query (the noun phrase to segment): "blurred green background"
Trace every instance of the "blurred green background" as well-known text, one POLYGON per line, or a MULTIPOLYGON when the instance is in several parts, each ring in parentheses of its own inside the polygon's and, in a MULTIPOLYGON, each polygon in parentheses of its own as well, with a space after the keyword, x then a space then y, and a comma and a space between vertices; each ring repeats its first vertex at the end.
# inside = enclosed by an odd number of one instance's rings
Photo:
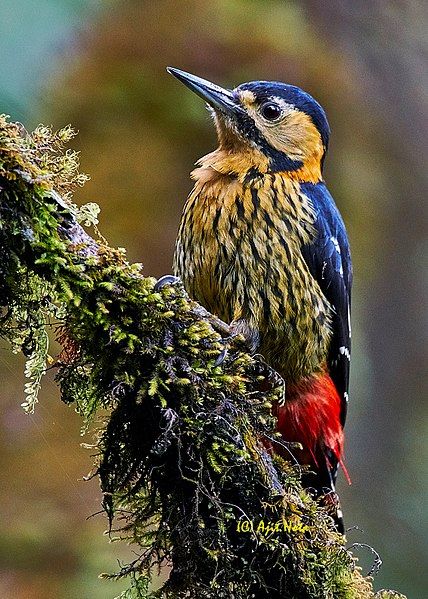
MULTIPOLYGON (((31 128, 41 122, 58 128, 69 123, 81 131, 73 146, 81 151, 82 168, 92 179, 76 196, 76 202, 98 201, 102 209, 100 228, 111 244, 128 247, 130 260, 143 262, 148 276, 170 273, 174 240, 184 200, 192 185, 187 175, 196 159, 214 148, 215 134, 202 102, 164 72, 168 64, 230 86, 252 79, 277 79, 302 86, 325 106, 333 130, 325 177, 348 226, 354 262, 352 398, 347 425, 346 461, 353 483, 349 488, 342 476, 339 485, 348 526, 360 527, 348 533, 349 544, 368 543, 379 552, 384 563, 375 581, 376 588, 391 587, 406 593, 410 599, 428 597, 428 476, 428 429, 426 337, 427 173, 425 160, 428 131, 427 9, 424 1, 302 0, 139 0, 0 0, 0 109, 31 128)), ((35 415, 25 416, 20 407, 24 383, 22 359, 11 354, 4 343, 0 345, 1 404, 0 413, 0 598, 5 599, 103 599, 115 596, 125 585, 98 580, 98 572, 116 570, 118 561, 130 557, 132 549, 109 543, 102 535, 107 520, 101 515, 85 520, 101 508, 97 482, 80 480, 91 467, 90 451, 80 448, 80 420, 71 408, 61 405, 53 379, 48 374, 35 415)), ((356 549, 365 572, 372 562, 369 550, 356 549)))

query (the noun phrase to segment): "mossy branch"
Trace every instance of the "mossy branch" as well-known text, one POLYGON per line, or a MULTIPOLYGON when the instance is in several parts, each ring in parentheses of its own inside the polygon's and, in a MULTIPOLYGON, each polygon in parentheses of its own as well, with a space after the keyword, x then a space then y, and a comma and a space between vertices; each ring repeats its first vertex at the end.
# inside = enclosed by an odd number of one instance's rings
MULTIPOLYGON (((32 135, 0 116, 0 335, 28 357, 25 410, 33 410, 47 362, 54 366, 63 401, 73 403, 88 427, 97 415, 95 475, 99 477, 111 531, 133 543, 139 557, 113 577, 131 576, 131 586, 121 597, 198 598, 374 598, 371 579, 363 577, 351 552, 344 547, 344 539, 335 531, 328 513, 301 488, 299 467, 276 456, 270 449, 278 440, 271 405, 282 397, 281 378, 261 361, 247 354, 241 340, 230 338, 230 328, 189 299, 180 283, 143 277, 141 265, 128 263, 124 251, 110 248, 97 231, 94 240, 78 222, 97 223, 97 210, 92 204, 78 210, 70 201, 72 190, 86 179, 78 173, 77 154, 61 149, 73 134, 69 128, 56 133, 40 126, 32 135), (169 579, 158 592, 149 591, 149 580, 155 568, 164 566, 170 569, 169 579), (63 350, 55 360, 48 356, 48 329, 53 326, 63 350)), ((383 599, 399 595, 384 591, 383 599)))

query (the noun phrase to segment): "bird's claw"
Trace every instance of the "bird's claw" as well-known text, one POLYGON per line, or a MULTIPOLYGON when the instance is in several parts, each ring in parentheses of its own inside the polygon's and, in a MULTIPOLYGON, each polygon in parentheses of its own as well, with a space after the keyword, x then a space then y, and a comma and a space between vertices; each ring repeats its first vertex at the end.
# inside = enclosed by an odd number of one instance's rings
POLYGON ((154 286, 154 291, 158 291, 164 287, 168 285, 174 285, 180 282, 180 280, 178 277, 171 275, 165 275, 158 279, 158 280, 154 286))
POLYGON ((246 319, 239 319, 231 322, 230 326, 231 332, 231 340, 239 336, 243 337, 243 341, 242 343, 244 346, 246 351, 251 354, 255 354, 259 347, 260 339, 258 330, 251 326, 246 319))
POLYGON ((228 349, 226 348, 224 348, 220 353, 214 363, 214 367, 216 367, 222 364, 224 361, 228 353, 228 349))

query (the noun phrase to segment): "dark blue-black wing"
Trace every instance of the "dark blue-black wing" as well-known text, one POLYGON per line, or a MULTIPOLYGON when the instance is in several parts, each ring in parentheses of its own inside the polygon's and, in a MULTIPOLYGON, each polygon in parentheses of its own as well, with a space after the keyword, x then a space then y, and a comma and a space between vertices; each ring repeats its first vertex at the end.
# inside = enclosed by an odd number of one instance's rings
POLYGON ((350 340, 351 335, 350 314, 352 276, 352 267, 348 240, 344 223, 334 202, 324 183, 312 184, 301 184, 301 191, 311 200, 316 216, 315 226, 316 230, 316 237, 312 243, 305 245, 302 249, 303 255, 312 275, 317 281, 323 293, 333 309, 332 330, 332 339, 328 359, 328 366, 330 375, 342 399, 341 422, 345 424, 348 398, 350 358, 351 345, 350 340))

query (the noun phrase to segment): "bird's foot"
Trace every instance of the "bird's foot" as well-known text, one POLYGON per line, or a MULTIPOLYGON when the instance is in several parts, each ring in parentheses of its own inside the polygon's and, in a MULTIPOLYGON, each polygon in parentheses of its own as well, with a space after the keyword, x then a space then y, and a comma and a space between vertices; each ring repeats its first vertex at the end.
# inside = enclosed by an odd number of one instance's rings
POLYGON ((230 339, 237 340, 238 337, 242 337, 243 341, 239 340, 243 343, 246 351, 251 354, 255 354, 258 349, 260 341, 260 335, 258 329, 250 325, 250 323, 244 318, 238 318, 237 320, 233 320, 230 324, 230 330, 231 332, 230 339))
POLYGON ((258 347, 259 334, 256 330, 251 328, 247 321, 240 319, 231 322, 228 328, 230 333, 229 335, 223 337, 224 348, 220 353, 217 358, 214 365, 217 366, 221 365, 225 360, 229 353, 229 345, 232 344, 238 349, 247 353, 254 354, 258 347))
POLYGON ((154 286, 154 291, 156 292, 168 285, 174 285, 180 282, 179 278, 173 275, 165 275, 158 279, 158 280, 154 286))

